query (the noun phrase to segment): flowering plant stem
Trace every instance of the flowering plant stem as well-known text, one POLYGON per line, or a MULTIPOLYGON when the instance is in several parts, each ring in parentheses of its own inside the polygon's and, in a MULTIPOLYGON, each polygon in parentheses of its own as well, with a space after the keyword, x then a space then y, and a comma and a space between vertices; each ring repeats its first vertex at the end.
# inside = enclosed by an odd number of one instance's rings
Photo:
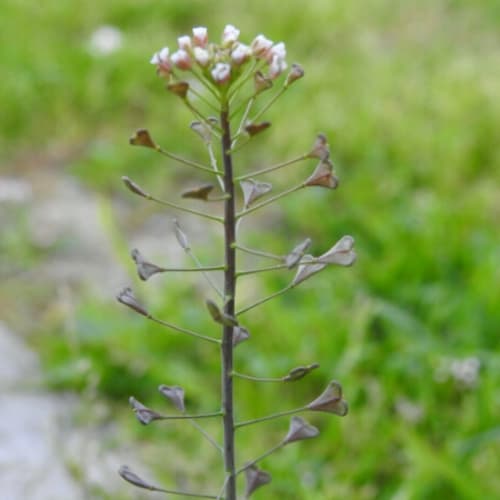
MULTIPOLYGON (((230 127, 228 101, 222 103, 220 118, 220 124, 223 132, 221 141, 222 149, 222 158, 224 169, 224 180, 225 192, 228 196, 224 203, 224 222, 225 226, 224 237, 225 258, 224 289, 225 300, 224 313, 234 318, 235 310, 236 264, 236 253, 234 245, 236 237, 235 196, 234 187, 232 157, 229 151, 232 143, 230 127)), ((221 373, 221 395, 223 415, 223 425, 224 441, 223 445, 225 470, 228 476, 226 484, 225 500, 236 500, 236 482, 234 436, 233 391, 233 326, 224 325, 221 349, 222 368, 221 373)))

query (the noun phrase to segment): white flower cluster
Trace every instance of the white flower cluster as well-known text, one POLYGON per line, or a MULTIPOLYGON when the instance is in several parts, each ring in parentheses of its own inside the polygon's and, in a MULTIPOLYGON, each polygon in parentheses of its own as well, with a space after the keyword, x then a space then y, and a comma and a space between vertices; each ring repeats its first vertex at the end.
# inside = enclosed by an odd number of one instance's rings
POLYGON ((268 66, 268 78, 275 79, 287 68, 285 43, 281 42, 276 44, 261 34, 256 37, 249 46, 239 41, 240 31, 232 25, 227 25, 223 31, 222 39, 220 44, 209 43, 208 36, 208 31, 206 27, 195 27, 192 31, 192 36, 185 35, 178 38, 178 49, 172 54, 167 46, 154 54, 150 62, 156 66, 159 75, 169 79, 174 69, 189 70, 196 66, 216 84, 221 85, 229 83, 234 76, 238 75, 242 66, 252 59, 261 61, 268 66))

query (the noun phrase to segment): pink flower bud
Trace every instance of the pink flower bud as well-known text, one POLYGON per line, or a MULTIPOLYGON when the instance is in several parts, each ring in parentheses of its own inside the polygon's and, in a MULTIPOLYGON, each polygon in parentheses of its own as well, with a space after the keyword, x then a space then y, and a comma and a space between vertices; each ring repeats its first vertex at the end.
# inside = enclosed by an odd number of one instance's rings
POLYGON ((260 34, 252 41, 251 45, 251 49, 254 55, 258 58, 266 58, 270 50, 273 45, 273 42, 265 37, 264 35, 260 34))
POLYGON ((164 47, 153 55, 150 61, 150 63, 157 66, 157 72, 159 76, 167 77, 171 74, 172 68, 172 64, 169 58, 169 51, 168 47, 164 47))
POLYGON ((230 45, 237 41, 240 33, 240 30, 239 30, 232 25, 229 24, 225 26, 223 33, 223 44, 226 45, 230 45))
POLYGON ((178 38, 178 43, 179 49, 185 50, 188 51, 192 48, 191 38, 189 36, 185 35, 178 38))
POLYGON ((189 70, 192 65, 192 61, 187 51, 180 49, 171 55, 171 60, 174 65, 178 68, 182 70, 189 70))
POLYGON ((210 60, 210 55, 208 51, 200 47, 194 47, 193 51, 195 60, 200 66, 205 67, 209 64, 210 60))
POLYGON ((269 61, 270 61, 276 56, 279 58, 284 60, 286 57, 286 48, 284 43, 282 42, 276 43, 278 44, 273 45, 269 52, 269 61))
POLYGON ((268 75, 270 79, 274 79, 278 77, 287 67, 287 64, 285 60, 281 58, 277 55, 274 55, 269 66, 269 70, 268 75))
POLYGON ((219 84, 224 84, 228 82, 231 76, 231 68, 229 64, 225 63, 217 63, 211 71, 211 74, 214 81, 219 84))
POLYGON ((247 61, 252 54, 250 47, 244 44, 238 43, 231 53, 231 59, 236 65, 240 65, 247 61))
POLYGON ((200 47, 204 48, 207 46, 208 42, 208 31, 206 27, 196 27, 192 29, 193 33, 193 41, 194 45, 200 47))

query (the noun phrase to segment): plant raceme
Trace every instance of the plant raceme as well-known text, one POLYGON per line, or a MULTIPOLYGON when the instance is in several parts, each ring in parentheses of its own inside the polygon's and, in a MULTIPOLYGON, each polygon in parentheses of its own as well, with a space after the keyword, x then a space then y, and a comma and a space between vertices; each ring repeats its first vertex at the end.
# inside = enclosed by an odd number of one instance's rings
POLYGON ((173 405, 174 414, 167 414, 151 409, 131 396, 130 404, 139 422, 144 425, 163 420, 185 419, 195 426, 221 456, 220 491, 200 493, 154 486, 124 465, 119 472, 123 478, 137 487, 153 491, 202 498, 237 500, 237 479, 241 474, 246 480, 243 498, 249 498, 253 492, 271 481, 271 474, 259 468, 257 464, 286 445, 318 436, 320 431, 296 413, 321 412, 345 416, 349 410, 340 383, 332 380, 324 390, 302 406, 247 420, 237 421, 235 417, 234 380, 239 379, 253 383, 290 383, 300 380, 319 367, 318 363, 298 366, 281 376, 257 376, 238 372, 234 367, 233 352, 236 346, 249 341, 251 332, 240 323, 244 313, 296 287, 314 275, 331 266, 350 266, 355 262, 354 239, 348 235, 343 236, 328 250, 317 256, 308 253, 312 239, 307 238, 293 247, 285 256, 244 246, 239 230, 242 219, 275 202, 304 188, 336 190, 338 183, 326 137, 319 133, 309 151, 292 159, 251 172, 237 172, 233 161, 234 153, 244 147, 257 135, 269 130, 271 123, 260 118, 305 73, 300 65, 286 63, 286 48, 283 42, 275 43, 260 33, 249 43, 240 42, 240 30, 227 24, 219 42, 210 41, 206 27, 194 27, 191 34, 178 37, 178 48, 172 52, 167 46, 154 53, 150 61, 156 68, 158 76, 165 80, 167 90, 181 99, 195 117, 189 128, 203 141, 207 151, 207 162, 195 161, 160 147, 147 129, 139 129, 130 139, 130 144, 148 148, 211 179, 182 192, 183 204, 158 198, 125 175, 122 179, 126 187, 134 194, 175 211, 203 218, 222 225, 224 230, 223 253, 219 264, 205 265, 198 258, 178 221, 174 219, 173 230, 179 244, 193 262, 193 267, 158 266, 136 249, 131 252, 139 277, 145 281, 155 275, 171 272, 198 272, 208 281, 214 297, 205 297, 205 306, 211 319, 220 326, 221 336, 208 336, 156 317, 136 298, 131 287, 124 288, 117 296, 118 301, 140 315, 168 329, 217 346, 221 353, 221 409, 191 415, 185 406, 183 387, 159 385, 159 393, 173 405), (283 439, 260 456, 238 465, 235 454, 237 429, 284 416, 291 416, 289 430, 283 439), (237 301, 237 281, 245 275, 279 270, 295 272, 286 287, 241 308, 237 301), (298 163, 308 163, 312 160, 317 162, 300 183, 274 195, 272 183, 256 179, 298 163), (205 418, 220 419, 224 441, 220 444, 202 428, 198 421, 205 418), (247 254, 273 263, 252 269, 237 267, 238 255, 247 254), (220 206, 219 214, 190 207, 187 203, 216 203, 220 206), (213 273, 223 273, 223 288, 213 278, 213 273), (242 196, 236 195, 238 186, 242 196))

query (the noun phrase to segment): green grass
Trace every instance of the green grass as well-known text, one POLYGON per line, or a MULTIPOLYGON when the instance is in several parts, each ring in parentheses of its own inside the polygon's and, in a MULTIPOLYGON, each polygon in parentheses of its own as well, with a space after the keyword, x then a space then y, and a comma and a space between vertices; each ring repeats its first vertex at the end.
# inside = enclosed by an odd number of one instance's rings
MULTIPOLYGON (((344 233, 354 235, 359 259, 354 268, 327 270, 294 291, 244 316, 253 339, 235 352, 239 370, 262 375, 280 375, 298 364, 320 361, 321 368, 295 385, 261 387, 238 381, 238 412, 244 419, 303 404, 316 396, 331 377, 342 381, 351 410, 345 420, 316 414, 310 419, 323 431, 320 439, 291 446, 262 464, 273 473, 273 485, 255 494, 255 498, 322 499, 492 499, 500 496, 499 414, 500 240, 498 231, 500 164, 498 133, 500 129, 500 13, 497 2, 443 1, 402 2, 375 0, 365 2, 289 1, 287 7, 271 2, 207 2, 108 1, 79 4, 48 1, 42 7, 9 0, 2 6, 0 56, 4 68, 0 93, 0 157, 6 173, 22 175, 34 163, 52 163, 94 189, 135 206, 141 219, 141 202, 124 192, 118 176, 129 175, 149 188, 174 197, 177 186, 206 180, 204 176, 174 169, 174 165, 151 152, 128 147, 127 140, 133 130, 146 125, 166 148, 197 158, 203 151, 187 126, 192 117, 163 88, 148 60, 153 52, 201 23, 217 34, 228 21, 236 24, 249 41, 258 32, 286 42, 290 61, 301 61, 307 74, 269 113, 274 126, 244 152, 237 169, 260 167, 307 151, 317 131, 326 132, 342 184, 336 193, 311 190, 298 193, 260 217, 246 237, 251 245, 283 252, 307 235, 313 237, 313 253, 322 252, 344 233), (96 27, 107 22, 123 30, 124 48, 108 57, 92 56, 85 42, 96 27), (482 362, 476 386, 469 387, 438 374, 444 361, 475 356, 482 362), (417 409, 416 419, 404 415, 403 402, 417 409)), ((161 410, 163 403, 154 388, 161 383, 184 385, 193 411, 217 407, 218 355, 212 345, 201 345, 140 320, 111 301, 98 300, 83 292, 69 330, 53 308, 38 323, 35 342, 47 368, 47 380, 53 388, 89 390, 112 401, 129 440, 148 444, 147 458, 171 485, 185 463, 197 483, 215 485, 218 465, 210 447, 198 443, 195 432, 176 424, 137 428, 132 415, 119 413, 130 393, 161 410)), ((140 286, 141 291, 160 317, 203 331, 216 331, 209 321, 193 275, 184 280, 175 275, 159 287, 140 286)), ((0 242, 1 251, 20 266, 36 266, 45 253, 24 240, 25 222, 22 213, 0 242)), ((286 420, 241 431, 238 441, 241 461, 258 454, 286 432, 286 420)), ((35 309, 51 303, 51 284, 11 285, 0 290, 7 316, 13 295, 23 294, 35 309)), ((243 283, 245 294, 259 296, 284 287, 290 276, 277 273, 243 283)), ((281 188, 302 178, 312 165, 299 166, 265 177, 281 188)), ((123 223, 112 229, 119 262, 127 250, 127 226, 123 223)), ((217 260, 210 248, 198 250, 209 260, 217 260)))

